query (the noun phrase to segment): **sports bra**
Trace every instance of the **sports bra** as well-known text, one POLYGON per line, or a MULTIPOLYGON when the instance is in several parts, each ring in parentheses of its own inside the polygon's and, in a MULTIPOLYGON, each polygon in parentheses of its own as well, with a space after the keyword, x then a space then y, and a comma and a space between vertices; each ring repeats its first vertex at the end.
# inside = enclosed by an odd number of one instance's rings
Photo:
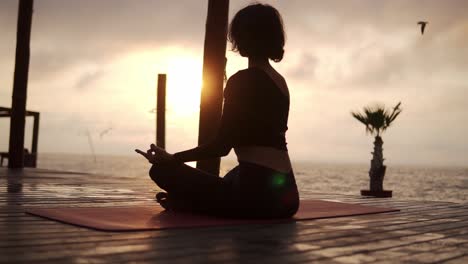
POLYGON ((219 129, 216 138, 211 142, 192 149, 176 153, 173 155, 176 160, 181 162, 201 160, 211 158, 223 156, 227 155, 232 148, 243 146, 266 146, 287 151, 285 133, 288 129, 287 125, 290 105, 289 97, 285 95, 268 74, 261 69, 257 68, 250 68, 239 71, 230 77, 224 90, 224 101, 223 112, 219 129))

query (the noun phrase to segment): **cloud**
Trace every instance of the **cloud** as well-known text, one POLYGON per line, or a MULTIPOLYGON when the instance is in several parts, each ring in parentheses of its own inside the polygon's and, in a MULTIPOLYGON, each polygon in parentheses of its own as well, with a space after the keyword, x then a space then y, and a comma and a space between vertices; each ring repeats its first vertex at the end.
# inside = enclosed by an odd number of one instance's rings
MULTIPOLYGON (((365 89, 369 90, 380 89, 387 89, 400 86, 402 82, 414 84, 430 76, 430 82, 434 79, 447 79, 447 75, 462 80, 462 76, 457 71, 464 72, 468 64, 466 43, 468 18, 464 15, 468 10, 468 1, 424 1, 424 5, 417 1, 277 1, 273 2, 283 15, 288 33, 285 62, 290 59, 304 63, 304 70, 309 69, 307 62, 298 60, 297 56, 288 56, 298 50, 302 50, 313 56, 320 62, 314 69, 314 77, 321 83, 322 87, 340 89, 365 89), (422 37, 416 22, 422 19, 429 20, 428 31, 422 37)), ((311 82, 310 73, 303 73, 304 81, 311 82)), ((295 72, 301 73, 298 68, 290 72, 293 77, 295 72)))
POLYGON ((444 31, 436 33, 438 35, 432 37, 420 36, 417 39, 413 38, 400 48, 386 49, 379 47, 375 47, 368 50, 364 56, 360 50, 358 55, 353 55, 357 68, 349 82, 362 86, 372 86, 381 85, 385 86, 403 80, 424 83, 432 82, 435 80, 443 80, 463 82, 465 78, 459 73, 468 71, 468 48, 462 44, 467 37, 468 27, 468 19, 444 31), (451 75, 451 80, 448 80, 447 75, 451 75), (372 54, 378 54, 373 57, 368 56, 372 54))
MULTIPOLYGON (((442 161, 448 163, 463 163, 468 144, 461 136, 468 133, 468 125, 461 121, 466 119, 468 112, 466 73, 468 69, 468 18, 468 2, 463 0, 390 1, 358 0, 341 1, 276 0, 267 2, 278 8, 284 18, 287 35, 285 59, 274 66, 286 76, 291 92, 291 108, 288 138, 291 155, 296 159, 309 159, 357 161, 367 160, 372 140, 364 134, 364 129, 348 114, 351 109, 359 109, 372 101, 381 101, 391 106, 402 99, 404 111, 395 124, 385 136, 387 155, 393 161, 442 161), (429 20, 426 34, 421 37, 417 20, 429 20)), ((173 47, 202 54, 203 47, 207 1, 163 1, 125 0, 103 1, 82 0, 78 1, 42 0, 35 2, 31 47, 30 85, 28 107, 42 112, 40 148, 45 151, 65 151, 69 149, 79 152, 89 153, 86 138, 76 132, 89 129, 93 135, 112 122, 116 128, 95 146, 98 151, 125 153, 135 145, 154 140, 153 123, 147 112, 154 103, 154 74, 164 62, 149 54, 173 47), (133 54, 141 54, 133 60, 122 60, 133 54), (55 102, 53 98, 70 98, 55 102), (72 131, 70 136, 63 130, 72 131)), ((2 40, 0 44, 0 87, 11 87, 16 36, 17 1, 0 1, 0 19, 2 40)), ((171 149, 178 150, 192 146, 196 139, 196 116, 191 124, 167 123, 171 130, 168 140, 171 149)), ((235 72, 245 65, 245 60, 237 56, 230 56, 228 72, 235 72)), ((231 0, 230 15, 252 1, 231 0)), ((1 88, 0 104, 10 105, 11 92, 1 88)))
MULTIPOLYGON (((85 0, 75 1, 43 0, 35 2, 33 18, 31 42, 31 80, 39 80, 46 79, 80 63, 105 63, 120 55, 137 49, 150 48, 174 44, 184 46, 197 47, 202 51, 206 5, 205 1, 176 1, 169 4, 159 1, 136 1, 116 0, 111 2, 85 0)), ((17 1, 0 1, 0 15, 2 27, 2 43, 4 38, 9 42, 8 46, 0 46, 0 63, 12 63, 11 52, 15 42, 17 5, 17 1)))
POLYGON ((293 67, 289 68, 286 73, 288 77, 295 79, 302 79, 300 80, 306 79, 310 80, 314 78, 316 74, 316 70, 319 65, 319 58, 310 53, 302 52, 304 53, 300 53, 299 58, 296 59, 294 65, 293 63, 293 67))
POLYGON ((89 86, 91 84, 95 81, 97 80, 105 74, 104 71, 100 70, 96 70, 92 71, 88 71, 81 75, 74 86, 75 89, 81 91, 86 90, 89 86))

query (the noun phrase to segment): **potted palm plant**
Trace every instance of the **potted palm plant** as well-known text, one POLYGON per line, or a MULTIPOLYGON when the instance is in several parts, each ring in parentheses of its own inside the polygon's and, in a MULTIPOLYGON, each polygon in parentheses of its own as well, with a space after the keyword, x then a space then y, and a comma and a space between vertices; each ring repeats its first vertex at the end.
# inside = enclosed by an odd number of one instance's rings
POLYGON ((366 132, 375 137, 374 146, 374 150, 372 153, 372 158, 369 172, 370 182, 370 190, 361 190, 361 195, 365 196, 386 197, 392 197, 392 191, 383 189, 383 182, 386 170, 386 166, 384 165, 383 150, 383 142, 381 135, 393 122, 401 112, 403 110, 400 108, 401 102, 400 102, 392 109, 386 109, 384 105, 380 104, 364 107, 363 113, 357 112, 351 112, 352 116, 366 126, 366 132))

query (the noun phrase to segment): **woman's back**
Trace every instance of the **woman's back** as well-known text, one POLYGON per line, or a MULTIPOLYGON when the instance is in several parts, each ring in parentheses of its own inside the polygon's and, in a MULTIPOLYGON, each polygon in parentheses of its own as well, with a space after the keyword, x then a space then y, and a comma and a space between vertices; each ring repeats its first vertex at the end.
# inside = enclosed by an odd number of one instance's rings
POLYGON ((289 98, 282 93, 275 83, 263 70, 255 68, 250 68, 238 72, 230 78, 225 89, 225 100, 224 111, 227 116, 226 122, 230 122, 229 131, 224 131, 231 135, 235 147, 246 145, 254 145, 274 147, 280 150, 287 150, 285 138, 285 134, 287 127, 289 108, 289 98))
POLYGON ((246 136, 241 145, 233 146, 239 161, 249 162, 257 164, 283 172, 287 172, 291 171, 291 165, 286 145, 286 140, 285 135, 287 128, 289 109, 289 94, 286 83, 280 74, 275 71, 272 67, 262 67, 262 65, 258 65, 236 73, 243 76, 234 85, 241 86, 234 89, 240 89, 239 93, 244 95, 242 101, 246 111, 244 113, 246 126, 239 128, 245 130, 240 132, 246 136))

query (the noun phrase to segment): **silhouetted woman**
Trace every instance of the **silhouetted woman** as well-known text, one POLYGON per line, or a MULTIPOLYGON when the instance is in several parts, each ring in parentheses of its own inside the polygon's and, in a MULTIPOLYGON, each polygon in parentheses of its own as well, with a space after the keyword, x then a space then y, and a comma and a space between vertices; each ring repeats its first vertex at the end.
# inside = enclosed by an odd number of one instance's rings
POLYGON ((164 208, 171 210, 189 211, 221 216, 245 218, 289 218, 297 212, 299 205, 299 196, 286 145, 285 134, 287 127, 290 100, 287 84, 283 77, 270 65, 269 60, 279 62, 283 59, 285 39, 281 16, 276 9, 268 5, 255 4, 246 7, 237 13, 230 24, 228 37, 232 45, 233 50, 248 58, 248 68, 237 72, 228 79, 224 93, 224 105, 221 123, 216 139, 211 143, 171 155, 152 144, 147 152, 136 150, 148 159, 153 165, 150 171, 150 176, 156 184, 167 192, 157 193, 156 198, 164 208), (184 162, 203 160, 227 155, 233 147, 240 163, 222 178, 185 165, 184 162))

